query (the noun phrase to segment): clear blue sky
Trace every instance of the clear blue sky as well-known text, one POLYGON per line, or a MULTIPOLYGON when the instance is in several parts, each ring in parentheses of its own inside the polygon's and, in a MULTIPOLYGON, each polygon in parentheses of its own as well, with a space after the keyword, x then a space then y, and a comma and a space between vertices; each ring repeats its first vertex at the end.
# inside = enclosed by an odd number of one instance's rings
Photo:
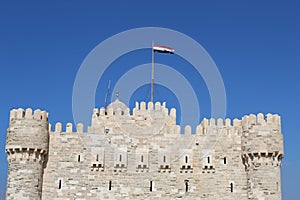
MULTIPOLYGON (((299 1, 253 1, 193 1, 186 3, 182 1, 143 1, 126 1, 103 3, 96 1, 53 1, 49 2, 33 1, 0 1, 0 8, 0 160, 0 198, 4 196, 6 184, 7 170, 6 154, 4 153, 6 132, 8 125, 9 109, 23 107, 41 108, 50 112, 50 122, 53 124, 59 121, 63 123, 73 121, 72 112, 72 90, 77 71, 88 53, 102 41, 115 34, 129 29, 149 26, 169 28, 182 32, 196 40, 206 49, 217 65, 224 81, 227 97, 227 116, 231 118, 236 117, 240 118, 246 114, 262 112, 267 113, 279 113, 282 117, 282 125, 285 141, 285 157, 283 161, 282 174, 283 195, 284 199, 293 200, 299 199, 298 195, 300 175, 299 146, 300 137, 298 123, 300 112, 299 106, 300 98, 299 89, 300 81, 299 77, 300 69, 300 5, 299 1)), ((115 70, 119 65, 125 65, 127 70, 136 65, 151 61, 147 50, 141 50, 121 57, 112 66, 105 75, 113 77, 112 82, 116 81, 115 70)), ((162 55, 158 61, 176 68, 179 64, 184 65, 183 61, 174 57, 173 61, 162 55)), ((167 100, 169 105, 177 105, 170 91, 160 87, 162 96, 159 100, 167 100), (165 95, 170 99, 162 99, 165 95)), ((97 107, 102 106, 106 85, 100 82, 96 97, 97 107)), ((210 104, 207 90, 203 89, 200 95, 204 103, 210 104)), ((136 94, 136 99, 143 99, 142 88, 136 94)), ((203 108, 203 115, 209 115, 207 109, 203 108)), ((205 87, 202 80, 201 87, 205 87)))

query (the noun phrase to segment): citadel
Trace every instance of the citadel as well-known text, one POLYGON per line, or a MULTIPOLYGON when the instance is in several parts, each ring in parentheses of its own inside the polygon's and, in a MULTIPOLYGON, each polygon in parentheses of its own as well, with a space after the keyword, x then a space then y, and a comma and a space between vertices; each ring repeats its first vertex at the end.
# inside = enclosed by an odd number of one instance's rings
POLYGON ((280 116, 271 114, 251 114, 240 119, 205 119, 196 127, 196 131, 192 134, 192 129, 189 125, 182 129, 176 123, 176 110, 167 108, 165 103, 139 102, 132 111, 118 98, 105 108, 94 109, 90 126, 85 130, 82 124, 77 124, 75 128, 70 122, 65 125, 57 122, 53 128, 48 122, 48 113, 44 111, 27 109, 12 109, 10 113, 10 123, 7 131, 6 148, 9 164, 6 199, 62 199, 184 199, 231 200, 235 199, 244 200, 281 200, 281 184, 280 175, 281 161, 283 157, 283 139, 280 116))

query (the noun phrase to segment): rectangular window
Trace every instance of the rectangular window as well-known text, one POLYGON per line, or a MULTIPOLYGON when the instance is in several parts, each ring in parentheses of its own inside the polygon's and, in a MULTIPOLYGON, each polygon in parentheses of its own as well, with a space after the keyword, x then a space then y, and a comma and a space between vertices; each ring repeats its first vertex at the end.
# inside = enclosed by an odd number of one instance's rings
POLYGON ((112 181, 110 179, 109 184, 109 190, 113 189, 112 188, 112 181))
POLYGON ((153 188, 152 182, 151 180, 150 183, 150 192, 152 192, 152 186, 153 188))

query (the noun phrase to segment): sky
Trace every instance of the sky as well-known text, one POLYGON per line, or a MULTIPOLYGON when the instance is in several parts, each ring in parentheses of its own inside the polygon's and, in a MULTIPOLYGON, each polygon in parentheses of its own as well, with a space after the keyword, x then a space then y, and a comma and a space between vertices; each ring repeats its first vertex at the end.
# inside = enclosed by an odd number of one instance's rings
MULTIPOLYGON (((226 93, 226 116, 233 119, 252 113, 278 113, 282 118, 282 131, 284 135, 285 154, 282 165, 282 183, 283 199, 297 200, 300 176, 299 144, 300 138, 298 121, 300 96, 299 90, 300 56, 299 48, 300 44, 300 2, 295 0, 279 1, 230 1, 154 1, 108 1, 104 3, 99 1, 0 1, 0 197, 5 198, 7 171, 7 158, 5 152, 6 129, 9 123, 9 111, 13 108, 39 108, 49 112, 49 120, 51 124, 73 122, 72 97, 74 84, 79 71, 90 54, 102 42, 115 35, 128 30, 146 27, 159 27, 180 32, 200 44, 214 62, 221 76, 226 93)), ((149 43, 149 48, 138 49, 121 55, 106 67, 96 86, 94 97, 96 107, 104 106, 109 79, 113 88, 122 77, 136 67, 145 63, 151 63, 151 41, 144 41, 149 43)), ((202 118, 211 116, 211 97, 204 77, 194 69, 192 64, 185 59, 176 54, 181 49, 175 49, 175 55, 155 54, 155 62, 169 66, 184 77, 189 83, 196 94, 197 104, 200 110, 200 116, 196 121, 200 122, 202 118)), ((167 107, 176 107, 180 118, 185 105, 181 104, 180 96, 192 97, 192 93, 182 91, 176 94, 174 89, 157 83, 155 101, 167 101, 167 107)), ((150 84, 138 85, 130 98, 129 107, 133 106, 135 101, 150 101, 150 84)), ((121 44, 107 50, 111 52, 123 48, 121 44)), ((170 75, 154 74, 162 80, 170 75)), ((124 98, 126 91, 119 90, 120 99, 124 98)), ((101 60, 108 56, 104 53, 97 58, 101 60)), ((109 101, 115 97, 110 90, 109 101)), ((175 46, 178 41, 173 41, 175 46)), ((166 44, 172 45, 172 41, 166 44)))

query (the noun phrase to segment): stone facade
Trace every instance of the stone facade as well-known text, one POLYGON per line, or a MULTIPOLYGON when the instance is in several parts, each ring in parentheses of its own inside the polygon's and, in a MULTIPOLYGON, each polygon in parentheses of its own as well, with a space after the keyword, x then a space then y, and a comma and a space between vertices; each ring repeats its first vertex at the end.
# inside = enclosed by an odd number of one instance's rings
POLYGON ((182 132, 180 126, 176 125, 176 109, 167 110, 165 103, 137 103, 131 114, 127 106, 117 99, 106 108, 94 109, 91 126, 84 132, 83 124, 77 124, 75 131, 71 123, 67 124, 64 131, 61 123, 57 123, 53 129, 49 123, 47 113, 36 110, 33 115, 31 109, 21 110, 12 110, 10 116, 10 125, 7 132, 7 141, 6 150, 8 155, 9 167, 7 186, 7 199, 180 199, 225 199, 281 200, 281 192, 280 169, 283 156, 283 137, 281 131, 280 116, 269 114, 265 116, 262 114, 245 116, 241 119, 227 120, 204 119, 196 128, 196 132, 192 134, 191 127, 187 125, 182 132))

